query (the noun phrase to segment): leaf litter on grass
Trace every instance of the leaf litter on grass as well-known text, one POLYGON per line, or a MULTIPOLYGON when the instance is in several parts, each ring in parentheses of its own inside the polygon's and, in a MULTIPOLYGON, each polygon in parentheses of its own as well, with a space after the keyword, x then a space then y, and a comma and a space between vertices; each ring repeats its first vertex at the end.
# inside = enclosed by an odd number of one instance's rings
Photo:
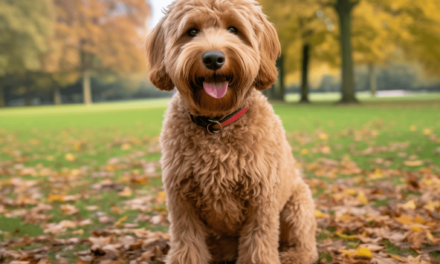
MULTIPOLYGON (((109 137, 95 141, 84 136, 75 139, 72 131, 65 130, 55 143, 43 144, 50 135, 34 130, 33 139, 25 143, 16 136, 5 137, 1 151, 10 158, 0 162, 0 217, 16 220, 17 224, 10 227, 0 226, 0 262, 20 264, 29 263, 162 263, 169 249, 169 236, 166 232, 168 227, 165 193, 161 187, 158 159, 160 151, 157 138, 128 136, 109 137), (28 237, 26 229, 30 226, 37 228, 36 235, 28 237), (98 156, 106 160, 95 161, 98 156)), ((297 166, 302 169, 315 197, 316 207, 315 214, 319 228, 317 234, 320 263, 440 263, 440 170, 437 164, 428 159, 416 156, 422 150, 412 145, 411 140, 382 142, 377 139, 384 133, 384 123, 376 121, 364 128, 345 130, 332 133, 319 129, 312 133, 302 132, 288 134, 298 161, 297 166)), ((421 138, 433 144, 439 141, 434 130, 421 130, 421 138)))

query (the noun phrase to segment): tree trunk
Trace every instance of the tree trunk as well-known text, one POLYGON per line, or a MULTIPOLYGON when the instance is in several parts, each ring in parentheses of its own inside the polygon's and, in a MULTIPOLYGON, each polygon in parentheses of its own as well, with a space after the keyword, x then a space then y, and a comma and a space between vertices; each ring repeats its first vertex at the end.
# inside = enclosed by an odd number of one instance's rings
POLYGON ((2 84, 1 83, 0 81, 0 107, 4 107, 6 106, 5 97, 5 90, 2 84))
POLYGON ((335 6, 337 12, 339 17, 340 37, 342 60, 341 78, 342 84, 341 90, 342 94, 340 103, 359 103, 355 96, 354 71, 354 66, 352 54, 351 31, 351 13, 353 8, 355 4, 349 0, 339 0, 335 6))
POLYGON ((28 86, 26 89, 25 100, 26 106, 32 106, 32 98, 31 91, 29 90, 31 90, 28 86))
POLYGON ((369 70, 370 86, 371 94, 372 97, 376 97, 377 85, 376 73, 375 68, 373 64, 369 64, 368 66, 369 70))
POLYGON ((268 99, 275 100, 280 100, 284 101, 285 86, 284 81, 284 74, 285 76, 284 69, 284 59, 282 54, 281 57, 278 58, 276 62, 276 66, 278 70, 278 75, 277 80, 274 85, 270 88, 263 91, 263 93, 268 99))
POLYGON ((285 77, 284 66, 284 56, 282 55, 277 59, 276 64, 276 65, 278 69, 278 87, 276 94, 276 99, 279 100, 284 101, 285 93, 285 85, 284 81, 285 77))
POLYGON ((62 103, 62 101, 59 87, 55 87, 57 88, 54 88, 53 93, 54 104, 57 105, 61 105, 62 103))
POLYGON ((83 73, 82 79, 83 93, 83 100, 86 105, 92 104, 91 83, 90 85, 90 75, 89 71, 85 70, 83 73))
POLYGON ((306 43, 303 45, 302 64, 302 73, 301 94, 301 98, 299 102, 302 103, 310 103, 308 96, 309 91, 308 76, 309 71, 310 51, 310 44, 306 43))

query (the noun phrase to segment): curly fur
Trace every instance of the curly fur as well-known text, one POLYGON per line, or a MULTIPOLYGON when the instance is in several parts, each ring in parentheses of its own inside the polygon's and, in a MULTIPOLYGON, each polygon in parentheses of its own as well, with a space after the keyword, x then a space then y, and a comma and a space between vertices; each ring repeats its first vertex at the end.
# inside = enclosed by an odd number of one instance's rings
POLYGON ((147 41, 147 56, 150 80, 161 90, 171 90, 176 85, 178 92, 171 101, 166 114, 161 135, 163 180, 166 193, 170 220, 171 248, 167 258, 167 264, 202 264, 235 261, 239 264, 311 263, 317 260, 315 233, 314 205, 309 188, 295 169, 295 161, 280 120, 260 91, 269 87, 275 82, 277 75, 275 61, 280 51, 279 41, 273 25, 269 23, 257 2, 253 0, 176 0, 167 10, 164 18, 152 31, 147 41), (216 73, 230 77, 228 92, 222 99, 214 99, 205 93, 198 80, 214 74, 202 64, 201 57, 206 51, 222 51, 226 57, 225 65, 216 73), (242 107, 249 107, 249 111, 237 121, 226 127, 222 133, 211 135, 204 129, 191 122, 190 114, 217 117, 225 116, 242 107), (198 28, 201 32, 192 38, 185 33, 191 28, 198 28), (233 34, 226 30, 231 26, 237 27, 239 34, 233 34))

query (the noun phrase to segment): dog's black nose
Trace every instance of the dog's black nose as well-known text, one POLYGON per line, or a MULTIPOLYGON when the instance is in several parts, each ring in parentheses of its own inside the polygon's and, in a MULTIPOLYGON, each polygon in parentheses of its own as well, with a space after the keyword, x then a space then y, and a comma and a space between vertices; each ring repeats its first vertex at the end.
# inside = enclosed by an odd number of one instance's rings
POLYGON ((217 70, 221 68, 224 65, 225 61, 225 55, 221 52, 213 51, 209 51, 211 52, 207 52, 202 56, 202 60, 205 66, 209 69, 213 70, 217 70))

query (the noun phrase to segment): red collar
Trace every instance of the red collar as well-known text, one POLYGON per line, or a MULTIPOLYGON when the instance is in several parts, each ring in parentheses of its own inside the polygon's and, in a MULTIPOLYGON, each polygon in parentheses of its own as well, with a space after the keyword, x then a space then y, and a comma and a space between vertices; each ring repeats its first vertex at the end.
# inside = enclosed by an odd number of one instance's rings
POLYGON ((196 124, 207 129, 208 133, 213 134, 219 133, 223 131, 223 128, 236 121, 248 111, 248 107, 244 107, 246 108, 239 109, 237 110, 231 114, 220 120, 212 119, 208 117, 202 116, 195 116, 191 115, 191 120, 196 124))

